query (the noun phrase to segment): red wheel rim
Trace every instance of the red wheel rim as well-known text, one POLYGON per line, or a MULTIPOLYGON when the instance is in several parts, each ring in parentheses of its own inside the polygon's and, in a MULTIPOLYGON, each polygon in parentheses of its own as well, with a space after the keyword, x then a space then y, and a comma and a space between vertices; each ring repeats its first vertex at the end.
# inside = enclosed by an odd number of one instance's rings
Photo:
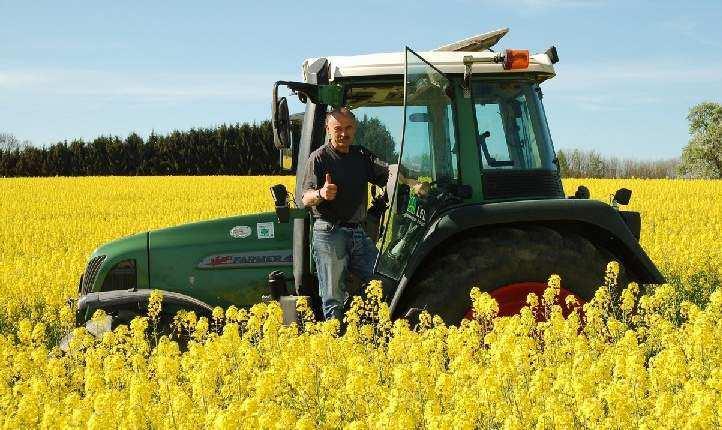
MULTIPOLYGON (((496 300, 499 306, 498 316, 510 316, 519 314, 521 309, 527 304, 527 298, 528 294, 533 293, 537 295, 541 306, 543 294, 548 286, 546 283, 536 282, 521 282, 507 285, 500 287, 489 292, 490 296, 496 300)), ((568 306, 566 302, 566 298, 571 295, 577 300, 577 307, 582 305, 587 302, 579 296, 564 288, 560 288, 560 292, 555 303, 561 306, 563 315, 566 317, 571 313, 575 306, 568 306)), ((474 316, 472 307, 465 314, 465 319, 473 319, 474 316)), ((539 311, 535 316, 539 322, 544 319, 544 315, 539 311)))

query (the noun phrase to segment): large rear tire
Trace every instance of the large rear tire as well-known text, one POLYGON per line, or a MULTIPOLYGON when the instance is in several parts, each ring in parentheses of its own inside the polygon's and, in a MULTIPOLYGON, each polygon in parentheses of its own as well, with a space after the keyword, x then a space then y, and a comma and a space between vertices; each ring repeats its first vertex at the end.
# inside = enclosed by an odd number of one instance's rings
MULTIPOLYGON (((582 302, 589 301, 604 282, 607 263, 616 259, 610 253, 577 234, 538 226, 526 226, 515 228, 503 228, 477 233, 445 245, 419 270, 406 290, 399 305, 399 314, 403 315, 410 309, 424 309, 443 318, 447 324, 458 324, 471 308, 470 290, 474 287, 519 304, 519 306, 501 306, 500 316, 515 312, 523 305, 529 292, 539 292, 553 273, 561 276, 562 296, 569 293, 573 294, 582 302)), ((617 285, 626 287, 626 272, 621 263, 617 285)), ((613 297, 620 292, 614 290, 613 297)))

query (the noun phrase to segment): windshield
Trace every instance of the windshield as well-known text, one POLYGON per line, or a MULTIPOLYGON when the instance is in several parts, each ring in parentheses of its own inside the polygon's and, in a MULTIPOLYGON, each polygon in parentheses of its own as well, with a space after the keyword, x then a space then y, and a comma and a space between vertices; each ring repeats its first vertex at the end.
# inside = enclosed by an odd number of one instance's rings
POLYGON ((371 83, 350 86, 346 87, 346 104, 353 112, 357 120, 357 127, 354 144, 363 146, 387 163, 396 163, 399 155, 403 115, 403 86, 399 83, 392 84, 386 83, 371 83))
POLYGON ((536 85, 530 82, 510 81, 487 81, 473 83, 472 90, 477 131, 476 135, 479 154, 484 169, 557 169, 553 163, 554 157, 551 141, 536 85))

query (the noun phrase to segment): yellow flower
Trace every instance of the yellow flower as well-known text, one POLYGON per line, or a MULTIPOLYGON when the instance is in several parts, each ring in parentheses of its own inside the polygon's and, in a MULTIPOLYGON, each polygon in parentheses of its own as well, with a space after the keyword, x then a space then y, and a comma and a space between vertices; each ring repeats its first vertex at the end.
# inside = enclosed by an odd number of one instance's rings
POLYGON ((157 321, 159 318, 161 312, 163 295, 161 291, 157 290, 153 290, 150 295, 149 299, 148 308, 148 316, 151 321, 157 321))
MULTIPOLYGON (((542 298, 529 296, 520 316, 498 317, 498 303, 477 288, 471 290, 474 318, 456 327, 447 325, 437 316, 424 312, 417 327, 391 317, 377 281, 370 284, 365 299, 355 298, 346 318, 348 327, 342 336, 339 321, 315 322, 308 302, 297 302, 303 326, 284 327, 278 304, 213 310, 212 321, 187 311, 176 316, 184 337, 154 339, 147 326, 162 313, 160 292, 153 292, 148 317, 138 317, 97 338, 83 328, 74 329, 67 354, 54 347, 57 338, 74 322, 74 314, 64 301, 73 295, 90 250, 115 237, 193 220, 272 210, 272 203, 261 193, 236 196, 239 187, 263 189, 281 180, 291 187, 292 177, 259 177, 179 178, 89 178, 5 179, 0 185, 3 201, 14 202, 0 208, 5 220, 23 219, 23 223, 7 222, 0 225, 3 235, 0 274, 0 401, 4 428, 341 428, 345 429, 416 428, 658 428, 718 428, 722 426, 722 248, 722 183, 716 181, 583 180, 594 196, 601 199, 623 185, 636 191, 629 208, 642 212, 642 245, 670 282, 662 286, 616 285, 624 271, 618 263, 609 264, 604 284, 582 311, 564 318, 557 297, 566 280, 553 275, 542 298), (543 306, 548 319, 537 323, 531 309, 543 306), (124 201, 123 211, 117 211, 117 201, 124 201)), ((109 322, 105 312, 97 312, 95 321, 109 322)), ((567 180, 563 184, 574 189, 582 180, 567 180)))

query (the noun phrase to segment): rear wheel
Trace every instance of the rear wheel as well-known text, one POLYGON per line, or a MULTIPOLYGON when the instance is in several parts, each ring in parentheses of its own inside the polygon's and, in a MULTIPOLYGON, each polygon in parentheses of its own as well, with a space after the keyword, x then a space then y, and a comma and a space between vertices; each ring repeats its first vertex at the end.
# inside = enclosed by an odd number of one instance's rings
MULTIPOLYGON (((551 275, 558 274, 561 278, 560 300, 563 304, 567 295, 573 295, 580 304, 590 300, 599 286, 603 285, 607 262, 616 259, 604 249, 597 247, 588 240, 575 233, 559 231, 544 227, 530 226, 521 228, 503 228, 472 235, 444 246, 424 267, 420 269, 407 289, 399 307, 402 315, 408 310, 414 308, 427 310, 442 317, 447 324, 458 324, 462 318, 471 316, 471 305, 470 292, 473 286, 487 292, 499 302, 500 316, 515 315, 526 303, 528 293, 542 294, 551 275)), ((626 285, 625 270, 621 265, 617 285, 626 285)))

